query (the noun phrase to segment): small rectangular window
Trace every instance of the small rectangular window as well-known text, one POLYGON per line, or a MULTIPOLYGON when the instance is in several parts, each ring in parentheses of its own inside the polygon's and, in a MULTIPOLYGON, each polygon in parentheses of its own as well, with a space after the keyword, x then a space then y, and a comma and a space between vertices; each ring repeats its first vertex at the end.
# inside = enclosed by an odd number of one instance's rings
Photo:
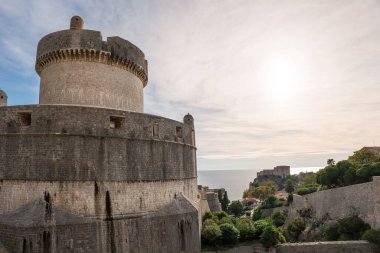
POLYGON ((124 117, 116 116, 110 116, 110 122, 109 127, 112 129, 121 129, 123 127, 125 118, 124 117))
POLYGON ((18 117, 21 124, 21 126, 30 126, 31 124, 31 112, 18 112, 18 117))
POLYGON ((154 123, 152 131, 152 134, 154 138, 159 138, 159 125, 156 123, 154 123))
POLYGON ((178 126, 176 126, 176 135, 178 138, 182 138, 183 137, 182 132, 182 127, 178 126))

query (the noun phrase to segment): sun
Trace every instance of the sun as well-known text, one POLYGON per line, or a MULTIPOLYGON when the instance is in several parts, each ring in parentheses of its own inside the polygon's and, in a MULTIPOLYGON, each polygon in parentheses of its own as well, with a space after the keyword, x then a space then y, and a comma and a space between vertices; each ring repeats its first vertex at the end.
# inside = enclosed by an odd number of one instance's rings
POLYGON ((292 61, 285 58, 274 58, 276 59, 271 59, 268 63, 264 65, 264 71, 263 76, 264 78, 263 83, 265 92, 268 97, 273 100, 280 101, 289 99, 295 96, 299 87, 302 75, 302 72, 300 67, 292 61))

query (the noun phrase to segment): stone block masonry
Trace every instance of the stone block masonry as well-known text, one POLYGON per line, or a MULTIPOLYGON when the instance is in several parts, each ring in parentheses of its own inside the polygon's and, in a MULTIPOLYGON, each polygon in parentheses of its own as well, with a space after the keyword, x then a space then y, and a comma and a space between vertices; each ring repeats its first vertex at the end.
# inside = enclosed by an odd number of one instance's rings
POLYGON ((182 122, 143 113, 143 89, 148 82, 147 62, 142 51, 128 41, 118 37, 110 37, 103 41, 100 32, 83 29, 83 20, 75 15, 71 20, 70 29, 49 34, 42 38, 38 45, 36 60, 36 70, 40 77, 40 105, 7 106, 1 100, 0 113, 0 250, 5 252, 26 253, 96 252, 103 253, 192 253, 200 251, 199 216, 200 195, 197 188, 196 149, 193 117, 189 114, 185 115, 182 122))
POLYGON ((380 177, 373 177, 373 181, 371 182, 343 187, 321 191, 302 196, 294 195, 293 202, 289 207, 288 217, 285 224, 287 224, 299 216, 298 211, 299 210, 307 208, 311 208, 317 219, 327 219, 336 220, 354 215, 358 215, 362 219, 376 229, 380 229, 380 177))

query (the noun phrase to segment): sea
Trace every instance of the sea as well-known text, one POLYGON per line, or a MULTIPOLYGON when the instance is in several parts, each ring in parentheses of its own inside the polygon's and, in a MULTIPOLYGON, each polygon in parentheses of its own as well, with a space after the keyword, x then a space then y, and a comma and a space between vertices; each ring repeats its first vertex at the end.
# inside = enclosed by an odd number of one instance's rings
MULTIPOLYGON (((250 170, 208 170, 198 171, 198 185, 208 186, 210 188, 225 188, 228 194, 229 201, 241 199, 244 191, 249 188, 249 183, 253 181, 256 177, 257 173, 261 169, 254 169, 250 170)), ((300 168, 291 168, 291 174, 297 174, 301 172, 314 172, 318 171, 322 167, 304 167, 300 168)))

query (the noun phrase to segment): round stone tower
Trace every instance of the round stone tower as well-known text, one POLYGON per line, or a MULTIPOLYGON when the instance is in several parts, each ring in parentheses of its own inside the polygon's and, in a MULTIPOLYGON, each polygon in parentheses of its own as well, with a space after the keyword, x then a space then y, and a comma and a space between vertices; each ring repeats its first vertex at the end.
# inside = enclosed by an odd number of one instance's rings
POLYGON ((7 99, 8 97, 6 93, 2 90, 0 90, 0 106, 7 106, 7 99))
POLYGON ((130 42, 119 37, 109 37, 104 42, 99 31, 83 29, 83 21, 78 15, 71 18, 70 29, 48 34, 39 41, 37 51, 36 64, 35 68, 41 78, 40 85, 40 104, 66 104, 92 106, 139 112, 143 112, 143 89, 146 85, 148 80, 147 65, 144 54, 141 50, 130 42))
MULTIPOLYGON (((147 82, 147 62, 142 52, 130 42, 118 37, 111 37, 102 42, 101 32, 83 29, 83 20, 76 15, 70 21, 70 29, 49 34, 39 41, 36 60, 36 71, 41 76, 40 105, 0 106, 0 246, 11 252, 20 253, 31 252, 166 253, 194 253, 200 250, 199 211, 200 197, 197 187, 197 178, 194 118, 188 113, 181 122, 158 116, 143 113, 143 89, 147 82)), ((1 105, 6 104, 6 94, 0 90, 1 105)))

